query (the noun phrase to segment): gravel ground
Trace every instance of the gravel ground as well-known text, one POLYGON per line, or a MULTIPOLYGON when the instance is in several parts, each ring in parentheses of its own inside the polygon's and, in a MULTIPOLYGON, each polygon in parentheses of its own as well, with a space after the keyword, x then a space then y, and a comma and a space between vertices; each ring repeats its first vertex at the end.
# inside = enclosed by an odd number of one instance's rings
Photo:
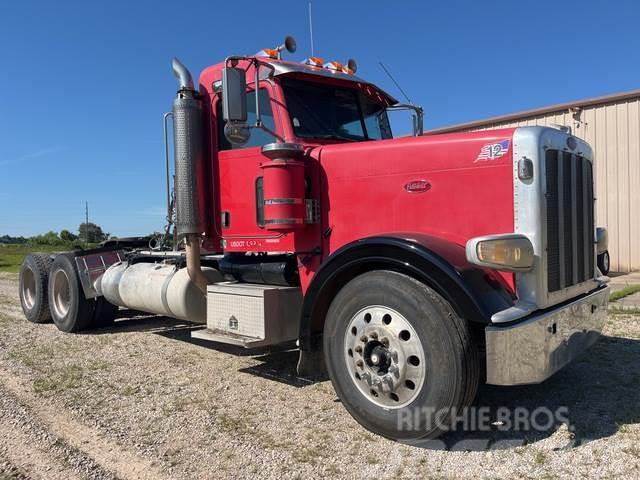
POLYGON ((76 335, 62 334, 52 325, 33 325, 24 320, 17 299, 17 275, 0 272, 0 478, 91 479, 131 478, 176 479, 215 478, 467 478, 640 477, 640 316, 612 314, 603 338, 580 360, 541 385, 511 388, 483 387, 475 404, 488 409, 494 421, 501 406, 514 413, 518 408, 566 408, 568 422, 555 422, 546 429, 526 432, 493 423, 489 432, 449 433, 439 442, 420 448, 391 442, 363 430, 342 408, 328 380, 301 379, 295 376, 296 352, 272 350, 256 353, 190 340, 192 325, 166 318, 143 316, 124 311, 114 327, 76 335))

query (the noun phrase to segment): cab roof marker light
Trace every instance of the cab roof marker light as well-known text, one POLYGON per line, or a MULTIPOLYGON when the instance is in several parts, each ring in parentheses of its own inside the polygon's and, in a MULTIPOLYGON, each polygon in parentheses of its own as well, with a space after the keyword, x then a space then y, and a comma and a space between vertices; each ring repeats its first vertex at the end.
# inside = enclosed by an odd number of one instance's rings
POLYGON ((271 49, 265 48, 257 53, 256 56, 259 57, 266 57, 274 59, 278 58, 279 51, 276 49, 271 49))
POLYGON ((313 56, 308 58, 303 61, 303 64, 315 67, 322 68, 323 68, 324 60, 323 58, 313 56))
POLYGON ((345 67, 339 62, 335 61, 333 61, 324 64, 324 68, 335 71, 343 72, 345 67))

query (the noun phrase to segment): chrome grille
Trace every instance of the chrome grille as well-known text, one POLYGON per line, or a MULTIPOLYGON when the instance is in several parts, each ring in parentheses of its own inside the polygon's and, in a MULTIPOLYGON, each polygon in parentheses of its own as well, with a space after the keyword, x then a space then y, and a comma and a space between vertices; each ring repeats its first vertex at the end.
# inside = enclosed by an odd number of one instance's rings
POLYGON ((547 275, 548 292, 554 292, 573 285, 581 283, 593 277, 594 265, 593 175, 591 162, 584 157, 559 150, 546 150, 545 162, 546 180, 547 275))

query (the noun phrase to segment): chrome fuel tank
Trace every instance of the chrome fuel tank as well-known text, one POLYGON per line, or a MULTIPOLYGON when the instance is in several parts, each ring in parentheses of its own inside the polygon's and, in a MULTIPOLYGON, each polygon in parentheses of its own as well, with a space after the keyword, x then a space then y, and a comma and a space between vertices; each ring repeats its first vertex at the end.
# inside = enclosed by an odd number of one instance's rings
MULTIPOLYGON (((140 263, 129 265, 125 262, 120 262, 110 267, 101 278, 99 284, 100 293, 111 303, 123 307, 159 315, 201 323, 206 323, 206 299, 198 288, 191 280, 185 268, 176 270, 175 265, 152 263, 140 263)), ((203 267, 203 271, 210 283, 223 282, 223 275, 216 269, 203 267)))

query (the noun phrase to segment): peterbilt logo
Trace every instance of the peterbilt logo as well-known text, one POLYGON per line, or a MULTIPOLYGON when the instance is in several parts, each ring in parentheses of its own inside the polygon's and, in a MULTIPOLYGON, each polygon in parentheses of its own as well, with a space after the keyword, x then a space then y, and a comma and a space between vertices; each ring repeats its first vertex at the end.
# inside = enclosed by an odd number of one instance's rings
POLYGON ((404 188, 406 192, 413 193, 422 193, 431 189, 431 185, 428 181, 424 180, 413 180, 405 184, 404 188))

